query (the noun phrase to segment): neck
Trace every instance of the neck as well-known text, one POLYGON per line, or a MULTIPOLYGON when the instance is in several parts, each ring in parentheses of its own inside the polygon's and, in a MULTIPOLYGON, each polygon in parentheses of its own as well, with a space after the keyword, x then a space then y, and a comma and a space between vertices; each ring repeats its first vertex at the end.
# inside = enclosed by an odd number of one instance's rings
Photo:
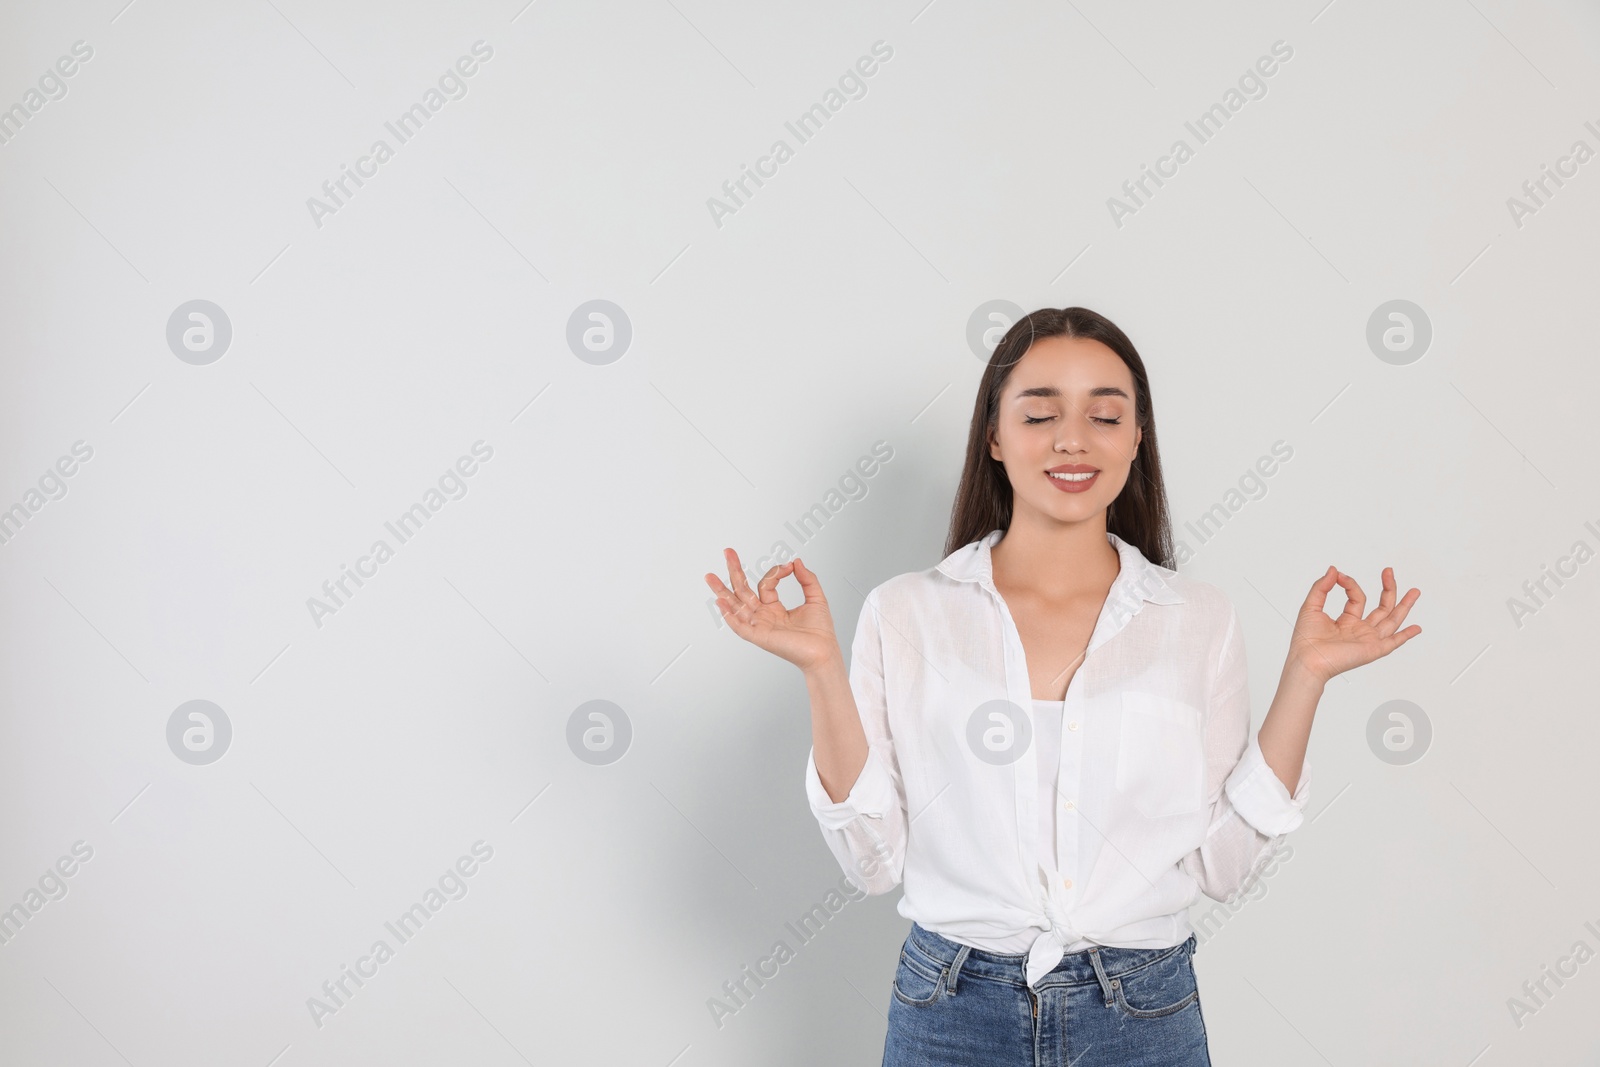
POLYGON ((1032 513, 1015 515, 1006 533, 990 552, 995 584, 1003 589, 1025 590, 1050 599, 1070 599, 1077 596, 1101 594, 1108 590, 1120 571, 1120 556, 1107 536, 1104 510, 1092 517, 1072 524, 1032 513))

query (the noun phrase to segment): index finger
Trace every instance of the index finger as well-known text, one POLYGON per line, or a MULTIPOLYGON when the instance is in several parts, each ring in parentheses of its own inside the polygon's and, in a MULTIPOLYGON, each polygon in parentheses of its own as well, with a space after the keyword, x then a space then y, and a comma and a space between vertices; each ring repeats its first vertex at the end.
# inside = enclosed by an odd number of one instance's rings
POLYGON ((1345 607, 1340 617, 1349 616, 1358 620, 1362 620, 1366 597, 1359 584, 1353 576, 1338 572, 1337 581, 1344 590, 1347 600, 1345 607))
POLYGON ((776 592, 776 585, 793 567, 793 561, 773 566, 759 582, 757 587, 761 601, 765 603, 779 602, 779 598, 776 592))
POLYGON ((740 560, 736 551, 730 547, 724 549, 725 558, 728 562, 730 582, 738 595, 742 597, 755 595, 752 591, 744 574, 740 560))
POLYGON ((1306 606, 1319 612, 1323 612, 1326 599, 1334 584, 1335 568, 1331 566, 1312 585, 1306 601, 1306 606))

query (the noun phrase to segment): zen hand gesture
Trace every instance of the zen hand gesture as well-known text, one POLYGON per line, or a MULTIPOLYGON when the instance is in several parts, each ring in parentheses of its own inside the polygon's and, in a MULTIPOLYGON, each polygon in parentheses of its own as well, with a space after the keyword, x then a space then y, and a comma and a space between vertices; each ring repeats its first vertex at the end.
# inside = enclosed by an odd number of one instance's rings
POLYGON ((830 657, 841 653, 827 602, 817 578, 799 559, 771 568, 752 591, 747 582, 737 555, 730 547, 724 553, 734 591, 730 591, 713 573, 706 573, 705 579, 717 597, 717 604, 729 626, 738 636, 794 664, 803 671, 826 662, 830 657), (777 582, 792 571, 799 582, 805 602, 792 610, 782 604, 776 591, 777 582))
POLYGON ((1382 573, 1382 592, 1378 606, 1364 618, 1365 595, 1354 578, 1332 567, 1314 583, 1294 625, 1289 654, 1290 663, 1321 682, 1387 655, 1422 632, 1416 624, 1397 631, 1421 592, 1414 587, 1397 603, 1393 568, 1386 567, 1382 573), (1343 587, 1348 601, 1338 618, 1330 618, 1323 610, 1325 600, 1335 583, 1343 587))

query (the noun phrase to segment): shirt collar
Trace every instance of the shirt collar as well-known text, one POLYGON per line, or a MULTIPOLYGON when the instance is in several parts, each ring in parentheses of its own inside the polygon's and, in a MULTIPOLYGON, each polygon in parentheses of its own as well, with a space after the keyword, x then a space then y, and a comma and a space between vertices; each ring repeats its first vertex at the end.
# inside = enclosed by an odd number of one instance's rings
MULTIPOLYGON (((1106 537, 1119 554, 1120 570, 1107 596, 1131 606, 1140 600, 1161 604, 1179 604, 1184 598, 1167 582, 1167 576, 1177 572, 1152 564, 1136 546, 1108 531, 1106 537)), ((981 539, 956 550, 937 565, 936 569, 956 581, 978 581, 987 588, 993 589, 991 549, 1004 535, 1004 530, 995 529, 981 539)))

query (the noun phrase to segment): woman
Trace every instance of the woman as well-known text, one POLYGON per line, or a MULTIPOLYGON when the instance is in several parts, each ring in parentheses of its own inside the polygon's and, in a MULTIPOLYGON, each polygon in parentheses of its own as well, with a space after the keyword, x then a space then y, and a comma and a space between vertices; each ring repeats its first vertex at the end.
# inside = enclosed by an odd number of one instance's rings
POLYGON ((806 770, 806 793, 828 845, 854 883, 873 895, 904 885, 899 911, 913 921, 893 981, 884 1065, 1208 1065, 1210 1060, 1192 961, 1196 943, 1185 912, 1201 894, 1226 901, 1246 889, 1301 819, 1308 795, 1307 743, 1317 703, 1329 678, 1388 654, 1422 631, 1415 625, 1399 630, 1420 590, 1397 601, 1392 568, 1383 569, 1381 601, 1369 615, 1356 580, 1330 567, 1311 587, 1297 618, 1275 696, 1259 733, 1252 738, 1245 652, 1238 614, 1220 588, 1176 573, 1148 379, 1140 355, 1118 327, 1087 308, 1041 309, 1019 320, 998 343, 981 380, 943 562, 892 578, 868 593, 855 634, 848 673, 820 581, 799 559, 770 569, 752 592, 732 548, 725 551, 734 591, 706 575, 735 634, 801 667, 810 693, 814 742, 806 770), (785 609, 775 586, 792 571, 805 594, 802 606, 785 609), (1337 619, 1322 610, 1336 583, 1348 600, 1337 619))

